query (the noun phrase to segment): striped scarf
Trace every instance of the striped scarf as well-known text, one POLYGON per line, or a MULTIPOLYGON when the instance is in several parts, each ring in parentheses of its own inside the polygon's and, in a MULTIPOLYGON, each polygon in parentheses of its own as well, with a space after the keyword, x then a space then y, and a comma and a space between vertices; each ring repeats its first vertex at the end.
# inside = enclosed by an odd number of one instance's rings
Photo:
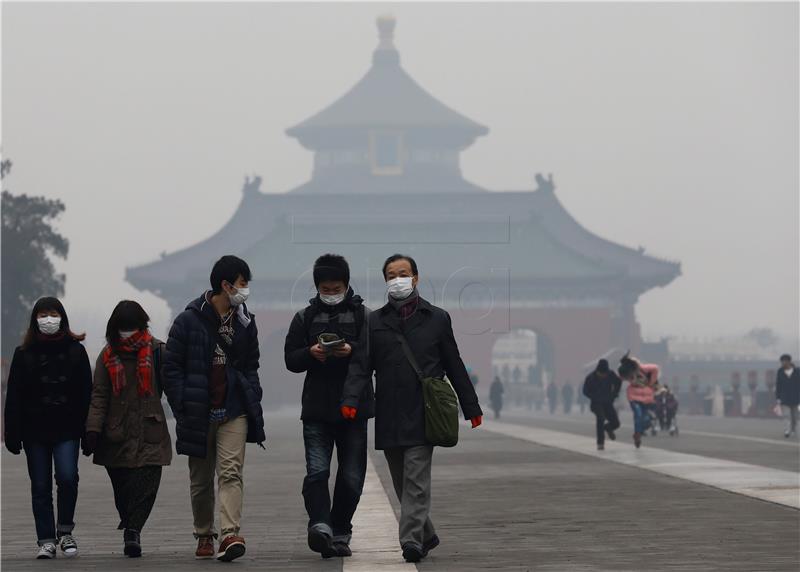
POLYGON ((152 335, 146 331, 139 331, 129 338, 121 340, 115 352, 109 344, 103 352, 103 363, 108 371, 111 381, 114 395, 119 396, 122 390, 126 385, 126 378, 123 364, 116 352, 137 353, 137 367, 138 395, 141 397, 154 395, 152 376, 153 376, 153 366, 152 335))

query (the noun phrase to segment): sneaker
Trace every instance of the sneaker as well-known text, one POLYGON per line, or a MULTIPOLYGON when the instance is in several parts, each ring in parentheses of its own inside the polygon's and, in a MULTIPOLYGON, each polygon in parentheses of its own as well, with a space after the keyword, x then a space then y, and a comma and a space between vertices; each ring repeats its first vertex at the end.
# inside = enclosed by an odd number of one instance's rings
POLYGON ((409 543, 402 547, 402 555, 406 562, 415 563, 421 561, 424 556, 422 548, 414 544, 409 543))
POLYGON ((636 449, 640 448, 641 444, 641 439, 642 435, 639 433, 634 433, 633 438, 636 449))
POLYGON ((787 438, 789 438, 791 434, 791 431, 787 430, 784 433, 784 437, 787 438))
POLYGON ((38 559, 52 559, 56 558, 57 553, 55 544, 51 542, 47 542, 40 547, 36 557, 38 559))
POLYGON ((613 441, 617 439, 616 438, 615 432, 607 427, 606 426, 605 431, 609 439, 613 441))
POLYGON ((336 556, 341 557, 348 557, 352 556, 352 550, 346 542, 340 541, 335 541, 332 546, 334 551, 336 552, 336 556))
POLYGON ((197 548, 195 554, 196 559, 210 559, 214 558, 215 553, 214 546, 214 542, 213 537, 208 536, 208 537, 198 537, 198 543, 197 548))
POLYGON ((140 533, 138 531, 130 529, 125 529, 123 534, 124 542, 124 554, 132 558, 136 558, 141 556, 142 552, 140 537, 140 533))
POLYGON ((229 562, 242 556, 245 554, 245 542, 242 537, 235 535, 231 535, 222 540, 216 557, 218 561, 229 562))
POLYGON ((604 444, 602 443, 598 443, 597 446, 597 450, 599 451, 603 451, 604 449, 604 444))
POLYGON ((429 552, 439 546, 440 542, 439 536, 435 534, 428 540, 423 542, 423 546, 422 557, 424 558, 428 556, 429 552))
POLYGON ((321 528, 321 526, 315 525, 308 529, 308 546, 313 551, 321 554, 323 558, 330 558, 337 555, 337 553, 333 546, 333 542, 331 534, 321 528))
POLYGON ((65 534, 59 538, 59 546, 62 552, 65 557, 73 557, 78 555, 78 547, 76 542, 74 538, 71 534, 65 534))

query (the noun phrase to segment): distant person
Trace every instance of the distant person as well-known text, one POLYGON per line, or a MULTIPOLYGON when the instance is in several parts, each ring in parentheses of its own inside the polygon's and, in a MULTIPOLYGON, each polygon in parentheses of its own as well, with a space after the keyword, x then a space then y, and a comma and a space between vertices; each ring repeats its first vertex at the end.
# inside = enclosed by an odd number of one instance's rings
POLYGON ((611 371, 607 360, 600 359, 595 370, 586 377, 582 392, 584 396, 590 400, 590 409, 596 418, 596 437, 598 450, 604 450, 605 435, 612 440, 616 440, 615 431, 619 428, 620 424, 614 402, 619 394, 621 387, 621 380, 615 372, 611 371))
POLYGON ((149 333, 149 316, 136 301, 125 300, 118 303, 108 321, 106 331, 107 344, 98 356, 95 368, 91 403, 86 424, 85 456, 93 455, 93 463, 105 467, 112 484, 116 508, 120 518, 119 529, 123 530, 123 553, 130 557, 138 557, 142 555, 141 533, 154 505, 160 484, 163 466, 170 464, 172 457, 172 444, 161 400, 163 385, 160 368, 162 361, 164 344, 149 333))
POLYGON ((386 260, 382 269, 389 299, 386 305, 370 314, 368 326, 368 343, 355 347, 344 388, 341 411, 344 418, 355 419, 359 409, 369 405, 362 402, 362 397, 375 372, 375 448, 384 451, 397 497, 400 502, 399 539, 403 557, 408 562, 418 562, 441 542, 430 519, 432 454, 434 447, 428 439, 422 380, 426 378, 442 378, 446 375, 455 391, 465 418, 469 419, 473 428, 481 426, 483 414, 476 394, 459 353, 449 314, 421 297, 417 289, 419 278, 416 262, 410 256, 395 254, 386 260))
POLYGON ((776 399, 781 408, 784 417, 786 421, 786 425, 784 433, 784 437, 788 438, 792 435, 796 434, 798 415, 798 407, 800 404, 800 371, 795 367, 789 354, 785 354, 780 357, 781 366, 776 375, 776 399))
POLYGON ((649 412, 654 403, 654 392, 653 385, 658 381, 659 369, 656 364, 642 364, 635 358, 631 358, 627 353, 621 360, 618 372, 621 379, 628 382, 626 395, 632 410, 634 419, 634 431, 633 438, 636 448, 641 447, 641 440, 646 431, 652 424, 652 419, 649 412))
POLYGON ((323 558, 351 556, 352 519, 360 499, 365 479, 367 460, 367 422, 374 414, 374 398, 372 385, 368 383, 359 399, 361 405, 356 419, 344 419, 340 412, 340 400, 354 346, 366 343, 368 310, 350 286, 350 271, 347 261, 340 255, 326 254, 314 261, 313 278, 317 294, 306 307, 295 314, 286 337, 284 350, 286 367, 294 373, 306 372, 302 393, 302 418, 306 465, 302 491, 308 517, 308 545, 312 550, 321 554, 323 558), (334 445, 336 449, 338 463, 332 507, 328 483, 334 445), (343 342, 324 348, 320 339, 326 336, 343 342))
MULTIPOLYGON (((4 418, 4 439, 6 448, 16 456, 24 448, 31 485, 32 505, 39 549, 36 559, 51 559, 57 556, 57 546, 65 557, 75 557, 78 553, 78 545, 72 534, 75 526, 74 516, 78 493, 78 460, 92 388, 92 376, 90 362, 82 342, 86 336, 72 333, 66 312, 61 302, 54 297, 44 297, 35 302, 30 315, 29 325, 22 344, 16 348, 9 369, 4 418), (57 486, 57 515, 54 514, 52 489, 53 473, 57 486)), ((15 524, 17 531, 24 529, 19 522, 15 524)))
POLYGON ((576 400, 577 404, 578 405, 580 414, 582 415, 586 412, 585 411, 587 400, 584 394, 581 392, 582 393, 578 393, 576 400))
POLYGON ((565 414, 570 414, 572 409, 573 404, 574 390, 571 383, 567 382, 562 387, 562 398, 563 410, 565 414))
POLYGON ((504 388, 500 378, 496 376, 490 388, 489 396, 491 405, 494 412, 494 418, 499 420, 503 404, 503 398, 504 388))
POLYGON ((176 318, 169 332, 163 367, 165 392, 176 419, 177 452, 188 456, 191 504, 194 523, 194 535, 198 542, 195 557, 199 559, 215 558, 214 541, 218 535, 214 526, 215 497, 214 477, 217 472, 221 540, 215 559, 228 562, 245 554, 245 540, 240 534, 244 487, 243 476, 246 442, 262 444, 265 440, 263 414, 261 405, 262 391, 258 374, 260 352, 255 319, 244 304, 249 294, 250 269, 245 260, 227 254, 214 264, 210 277, 211 288, 189 304, 176 318))
POLYGON ((666 423, 670 436, 675 436, 678 432, 676 417, 679 406, 676 394, 667 386, 665 386, 667 391, 665 399, 666 423))
POLYGON ((550 382, 547 388, 546 393, 549 409, 550 414, 554 414, 557 408, 557 404, 558 390, 554 382, 550 382))

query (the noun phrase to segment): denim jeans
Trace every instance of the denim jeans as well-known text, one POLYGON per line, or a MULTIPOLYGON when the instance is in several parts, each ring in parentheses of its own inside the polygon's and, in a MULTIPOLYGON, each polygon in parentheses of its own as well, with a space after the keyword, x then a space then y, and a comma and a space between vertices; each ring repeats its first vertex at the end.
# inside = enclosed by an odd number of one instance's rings
POLYGON ((335 422, 304 422, 303 429, 306 463, 306 476, 304 480, 302 492, 309 519, 309 527, 323 523, 331 528, 335 540, 349 543, 352 531, 352 519, 360 499, 365 479, 367 456, 367 420, 343 420, 335 422), (336 448, 338 465, 332 507, 328 485, 334 444, 336 448))
POLYGON ((651 417, 649 413, 649 407, 645 404, 631 400, 630 405, 632 409, 634 418, 634 429, 635 433, 643 434, 651 425, 651 417))
POLYGON ((54 542, 60 535, 71 533, 74 527, 74 515, 78 492, 78 474, 79 440, 70 440, 54 444, 50 443, 24 442, 24 446, 31 485, 32 505, 38 541, 41 546, 46 542, 54 542), (54 514, 52 491, 52 481, 54 464, 57 489, 57 509, 58 515, 57 526, 54 514))

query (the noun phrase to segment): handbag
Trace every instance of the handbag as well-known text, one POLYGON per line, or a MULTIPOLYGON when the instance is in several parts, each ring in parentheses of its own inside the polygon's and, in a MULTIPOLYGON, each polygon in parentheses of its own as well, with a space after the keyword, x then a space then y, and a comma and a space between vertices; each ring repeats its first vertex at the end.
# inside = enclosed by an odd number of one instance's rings
POLYGON ((455 392, 450 384, 446 379, 434 377, 426 377, 419 366, 404 335, 398 332, 397 335, 405 355, 420 381, 423 391, 425 431, 426 440, 430 445, 445 447, 452 447, 457 444, 459 423, 458 414, 458 401, 455 392))

